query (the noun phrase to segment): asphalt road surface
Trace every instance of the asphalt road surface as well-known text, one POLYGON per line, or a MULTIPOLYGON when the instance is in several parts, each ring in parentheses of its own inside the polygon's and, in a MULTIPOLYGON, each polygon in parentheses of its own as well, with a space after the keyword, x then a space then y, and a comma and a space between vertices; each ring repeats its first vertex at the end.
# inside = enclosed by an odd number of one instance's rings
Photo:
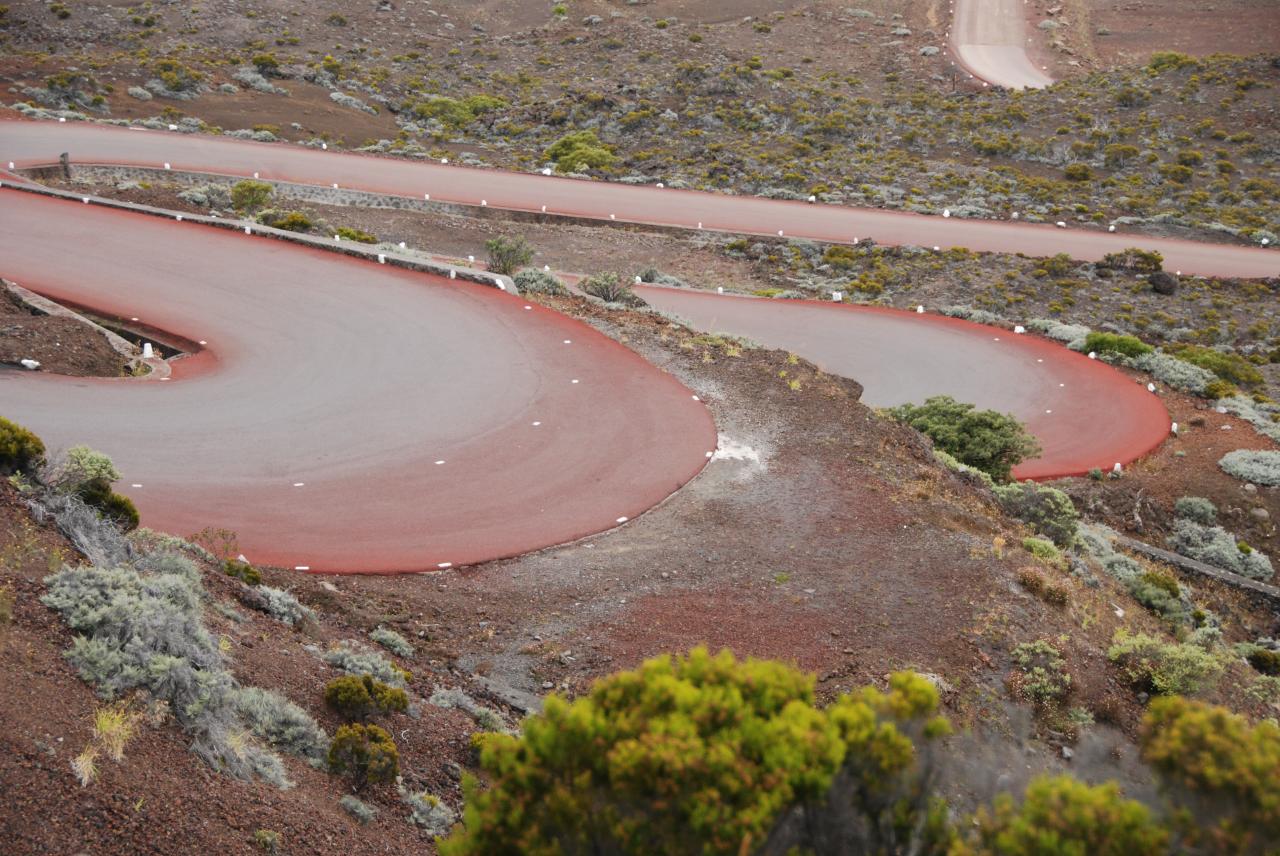
POLYGON ((512 555, 597 533, 644 512, 699 473, 717 442, 709 411, 688 389, 626 348, 578 322, 487 286, 435 277, 259 237, 0 189, 0 240, 4 276, 40 293, 208 343, 197 355, 173 361, 172 381, 71 378, 0 367, 0 413, 35 430, 53 451, 83 442, 110 454, 124 476, 117 487, 136 501, 145 525, 185 536, 207 526, 233 528, 249 560, 327 572, 418 571, 512 555))
POLYGON ((1026 0, 954 0, 954 16, 951 39, 953 50, 961 65, 981 80, 1010 89, 1042 88, 1054 82, 1046 71, 1032 61, 1025 50, 1030 39, 1025 17, 1026 0))
MULTIPOLYGON (((196 356, 177 360, 171 382, 83 380, 11 371, 0 374, 0 410, 40 432, 54 447, 86 442, 111 454, 124 470, 123 490, 137 501, 147 525, 184 534, 211 525, 236 529, 251 560, 321 571, 422 571, 510 555, 599 532, 654 505, 697 473, 717 441, 709 414, 689 391, 626 349, 582 325, 493 289, 380 266, 265 239, 0 190, 1 274, 41 293, 208 343, 196 356)), ((472 169, 232 140, 77 124, 0 122, 0 167, 50 164, 65 150, 74 162, 135 165, 270 179, 509 209, 609 220, 843 241, 853 239, 1089 258, 1134 245, 1163 252, 1169 269, 1228 276, 1275 275, 1278 255, 1259 248, 1147 238, 1020 223, 964 220, 472 169)), ((1049 342, 938 316, 808 302, 769 301, 646 288, 645 299, 712 332, 728 332, 792 351, 865 384, 867 402, 881 407, 943 394, 1015 414, 1039 437, 1045 453, 1015 470, 1019 477, 1053 477, 1132 461, 1167 437, 1169 418, 1158 398, 1119 372, 1049 342)))
POLYGON ((1134 246, 1163 253, 1166 269, 1187 274, 1249 277, 1280 276, 1280 254, 1273 250, 1079 229, 1061 229, 1049 224, 948 218, 910 213, 626 185, 334 152, 282 144, 260 144, 227 138, 74 123, 0 121, 0 166, 56 163, 59 152, 68 152, 72 162, 139 165, 247 177, 258 171, 263 179, 355 189, 415 198, 496 207, 510 210, 549 213, 595 219, 724 231, 840 242, 869 237, 883 244, 951 247, 962 246, 972 250, 1046 256, 1063 253, 1086 262, 1134 246))

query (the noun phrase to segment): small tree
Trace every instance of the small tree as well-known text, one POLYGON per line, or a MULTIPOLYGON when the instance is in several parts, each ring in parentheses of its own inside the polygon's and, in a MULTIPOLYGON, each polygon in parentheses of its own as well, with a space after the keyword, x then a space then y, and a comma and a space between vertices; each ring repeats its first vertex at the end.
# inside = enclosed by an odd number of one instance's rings
POLYGON ((947 395, 928 398, 923 405, 902 405, 889 411, 894 417, 929 436, 937 447, 963 463, 981 470, 998 481, 1009 480, 1012 467, 1041 451, 1036 441, 1013 416, 990 410, 977 410, 973 404, 957 402, 947 395))
POLYGON ((239 211, 252 214, 267 206, 271 199, 273 192, 272 185, 263 181, 248 179, 236 183, 231 190, 231 198, 233 206, 239 211))
POLYGON ((530 262, 534 254, 533 248, 523 236, 510 237, 501 236, 486 241, 486 247, 488 254, 488 269, 494 273, 510 275, 530 262))
POLYGON ((355 791, 361 791, 367 784, 391 781, 399 774, 399 764, 398 751, 389 733, 376 725, 348 724, 338 728, 329 749, 328 760, 330 768, 334 773, 351 775, 355 791))

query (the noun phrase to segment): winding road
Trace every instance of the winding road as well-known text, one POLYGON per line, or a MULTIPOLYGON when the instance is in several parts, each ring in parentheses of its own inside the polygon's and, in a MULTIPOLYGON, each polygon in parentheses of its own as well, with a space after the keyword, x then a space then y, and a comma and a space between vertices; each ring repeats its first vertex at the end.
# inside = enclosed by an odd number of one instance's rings
POLYGON ((1046 71, 1032 62, 1025 49, 1028 41, 1025 13, 1026 0, 953 0, 954 12, 951 40, 953 52, 960 64, 975 76, 989 83, 1011 89, 1042 88, 1054 83, 1046 71))
MULTIPOLYGON (((429 570, 512 555, 605 530, 650 508, 698 473, 717 443, 709 411, 690 391, 625 348, 582 324, 492 288, 415 273, 238 233, 33 195, 0 188, 0 245, 7 249, 0 274, 46 296, 128 318, 205 345, 196 355, 176 361, 171 382, 76 379, 0 370, 0 411, 38 431, 54 447, 86 442, 114 456, 147 525, 182 534, 210 525, 235 529, 250 560, 314 571, 377 572, 429 570)), ((1245 276, 1275 273, 1277 256, 1258 249, 775 201, 446 166, 208 137, 87 125, 0 121, 0 168, 50 164, 65 150, 76 163, 119 164, 266 179, 508 209, 595 219, 846 241, 865 235, 886 243, 930 244, 1090 258, 1134 244, 1160 251, 1183 271, 1245 276)), ((793 351, 865 384, 867 402, 883 406, 942 393, 1013 413, 1030 424, 1045 454, 1015 471, 1021 477, 1063 476, 1138 458, 1167 436, 1169 418, 1158 398, 1113 369, 1043 340, 934 315, 798 301, 766 301, 666 289, 643 289, 646 300, 707 330, 729 332, 793 351)))

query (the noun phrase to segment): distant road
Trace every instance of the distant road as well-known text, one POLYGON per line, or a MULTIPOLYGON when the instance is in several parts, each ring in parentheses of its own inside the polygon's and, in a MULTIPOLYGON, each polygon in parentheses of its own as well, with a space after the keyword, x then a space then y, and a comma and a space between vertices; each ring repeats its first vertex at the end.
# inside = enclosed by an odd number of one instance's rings
POLYGON ((1025 16, 1025 0, 955 0, 951 39, 954 52, 961 65, 977 77, 992 84, 1012 89, 1043 88, 1053 83, 1052 78, 1029 58, 1025 48, 1029 40, 1025 16))
POLYGON ((1087 262, 1134 245, 1163 253, 1166 269, 1191 274, 1245 277, 1280 276, 1280 253, 1255 247, 1207 243, 1017 222, 948 218, 900 212, 637 186, 325 151, 292 145, 252 143, 223 137, 140 131, 79 123, 0 121, 0 166, 52 163, 60 152, 68 152, 73 162, 136 165, 243 176, 259 172, 262 178, 322 186, 330 185, 420 199, 428 193, 432 200, 493 207, 524 212, 541 212, 600 220, 729 232, 790 237, 845 243, 870 237, 883 244, 951 247, 960 246, 979 251, 1049 256, 1062 252, 1087 262))

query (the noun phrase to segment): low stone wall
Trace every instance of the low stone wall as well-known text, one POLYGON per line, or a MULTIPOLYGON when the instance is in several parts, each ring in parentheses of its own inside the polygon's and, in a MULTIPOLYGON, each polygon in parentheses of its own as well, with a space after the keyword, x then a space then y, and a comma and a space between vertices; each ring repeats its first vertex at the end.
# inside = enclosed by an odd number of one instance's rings
MULTIPOLYGON (((624 230, 686 236, 695 230, 676 226, 645 225, 565 214, 518 211, 500 208, 423 199, 330 186, 312 185, 258 178, 274 186, 279 197, 318 204, 413 211, 495 220, 541 224, 605 226, 624 230)), ((71 162, 71 177, 106 182, 165 180, 188 186, 211 184, 230 187, 248 177, 155 168, 79 163, 71 162)), ((38 181, 64 178, 60 165, 20 170, 23 175, 38 181)))
POLYGON ((1196 560, 1129 538, 1121 536, 1115 539, 1117 545, 1174 566, 1188 572, 1211 578, 1245 592, 1254 602, 1271 609, 1280 608, 1280 587, 1278 587, 1239 576, 1196 560))
MULTIPOLYGON (((162 217, 166 219, 188 221, 210 226, 273 238, 350 256, 445 277, 461 279, 501 289, 513 294, 518 293, 510 277, 476 269, 434 262, 403 254, 374 250, 356 242, 346 241, 341 242, 274 228, 248 221, 193 214, 179 214, 170 210, 54 189, 37 185, 0 182, 0 187, 7 191, 19 191, 162 217)), ((104 174, 126 181, 135 172, 134 181, 155 179, 157 171, 132 168, 100 168, 104 174)), ((195 183, 213 183, 216 178, 221 183, 232 184, 243 179, 163 171, 164 176, 187 176, 200 179, 195 183)), ((358 191, 339 191, 302 185, 278 185, 319 193, 362 193, 358 191)), ((27 175, 37 179, 43 174, 62 175, 59 167, 25 171, 27 175)), ((396 200, 400 197, 388 197, 375 194, 362 194, 379 200, 396 200)), ((87 168, 77 167, 74 173, 87 168)), ((364 204, 350 202, 337 204, 364 204)))

